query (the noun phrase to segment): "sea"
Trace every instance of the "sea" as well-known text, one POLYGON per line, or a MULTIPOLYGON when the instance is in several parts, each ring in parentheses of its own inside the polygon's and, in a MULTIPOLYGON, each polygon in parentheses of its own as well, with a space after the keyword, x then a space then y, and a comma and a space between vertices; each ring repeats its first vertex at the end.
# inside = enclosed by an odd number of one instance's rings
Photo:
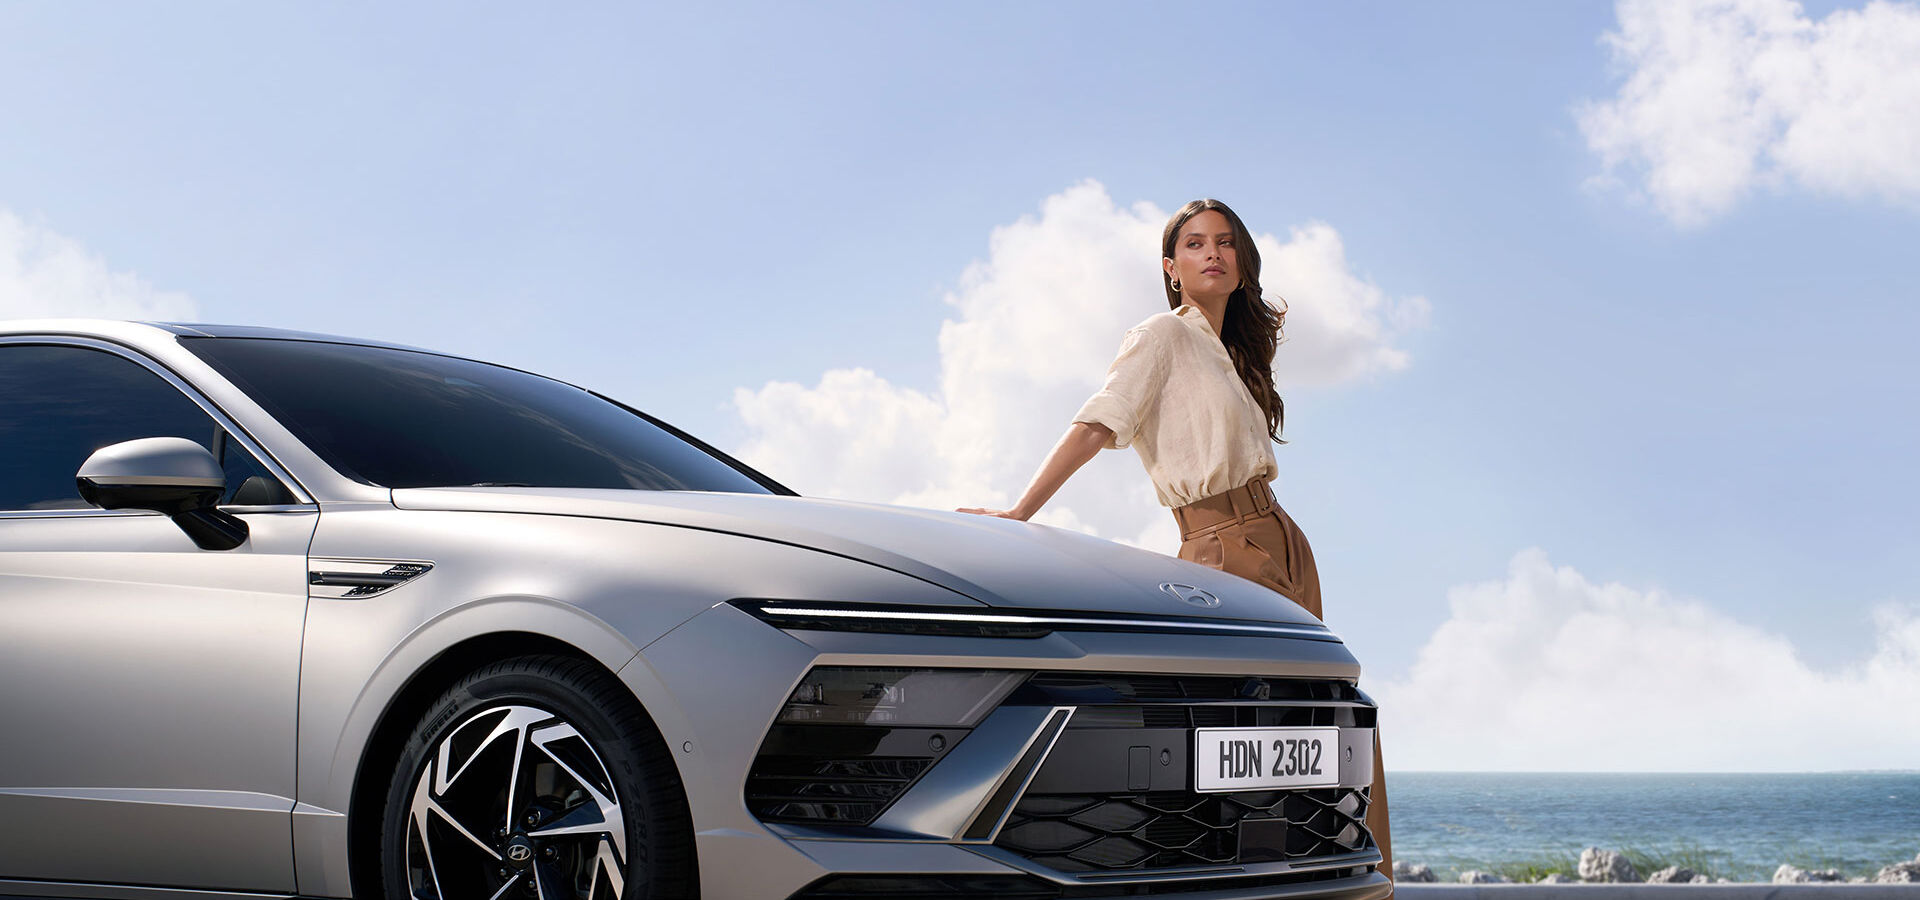
POLYGON ((1920 771, 1792 774, 1450 773, 1389 771, 1387 783, 1394 859, 1431 866, 1442 880, 1454 880, 1461 871, 1536 866, 1569 870, 1585 846, 1624 851, 1632 858, 1687 866, 1736 881, 1769 881, 1782 862, 1808 869, 1840 869, 1845 876, 1871 875, 1890 863, 1914 860, 1920 853, 1920 771))

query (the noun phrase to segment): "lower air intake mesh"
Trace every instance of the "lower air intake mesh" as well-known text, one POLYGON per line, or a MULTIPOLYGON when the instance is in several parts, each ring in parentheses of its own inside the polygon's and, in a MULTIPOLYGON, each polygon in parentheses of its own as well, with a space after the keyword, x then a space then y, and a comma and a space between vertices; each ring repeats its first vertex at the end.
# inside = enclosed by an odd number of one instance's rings
POLYGON ((1364 787, 1208 794, 1181 792, 1088 795, 1030 794, 1021 799, 994 844, 1061 872, 1138 870, 1296 860, 1357 852, 1373 846, 1364 821, 1368 797, 1364 787))

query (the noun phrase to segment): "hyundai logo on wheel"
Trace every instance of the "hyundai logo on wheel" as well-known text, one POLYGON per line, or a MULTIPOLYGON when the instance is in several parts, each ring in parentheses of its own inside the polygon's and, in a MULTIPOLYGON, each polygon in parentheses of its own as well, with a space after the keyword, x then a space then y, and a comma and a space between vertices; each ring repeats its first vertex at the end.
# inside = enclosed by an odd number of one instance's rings
POLYGON ((1221 599, 1207 591, 1194 586, 1176 583, 1163 583, 1159 585, 1160 590, 1179 600, 1192 605, 1204 608, 1215 608, 1221 605, 1221 599))

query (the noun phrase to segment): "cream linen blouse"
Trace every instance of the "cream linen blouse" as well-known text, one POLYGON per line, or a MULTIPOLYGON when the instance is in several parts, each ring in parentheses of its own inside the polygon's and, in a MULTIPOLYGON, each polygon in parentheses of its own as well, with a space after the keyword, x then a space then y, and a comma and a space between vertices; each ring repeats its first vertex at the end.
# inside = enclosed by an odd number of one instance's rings
POLYGON ((1093 395, 1074 416, 1074 422, 1097 423, 1113 430, 1109 448, 1135 447, 1163 505, 1176 508, 1257 480, 1271 481, 1277 472, 1264 413, 1237 373, 1226 349, 1198 307, 1183 304, 1180 308, 1154 315, 1127 332, 1102 389, 1093 395))

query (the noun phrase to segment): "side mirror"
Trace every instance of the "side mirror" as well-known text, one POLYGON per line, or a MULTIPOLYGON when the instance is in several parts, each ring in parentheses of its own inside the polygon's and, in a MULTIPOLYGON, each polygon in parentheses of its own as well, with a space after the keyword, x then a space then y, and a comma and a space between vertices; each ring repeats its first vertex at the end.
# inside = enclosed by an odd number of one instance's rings
POLYGON ((201 549, 224 550, 236 548, 248 538, 248 528, 242 520, 215 508, 225 489, 225 474, 210 452, 194 441, 175 437, 156 437, 123 442, 99 449, 84 462, 75 476, 81 498, 104 509, 149 509, 168 515, 201 549))

